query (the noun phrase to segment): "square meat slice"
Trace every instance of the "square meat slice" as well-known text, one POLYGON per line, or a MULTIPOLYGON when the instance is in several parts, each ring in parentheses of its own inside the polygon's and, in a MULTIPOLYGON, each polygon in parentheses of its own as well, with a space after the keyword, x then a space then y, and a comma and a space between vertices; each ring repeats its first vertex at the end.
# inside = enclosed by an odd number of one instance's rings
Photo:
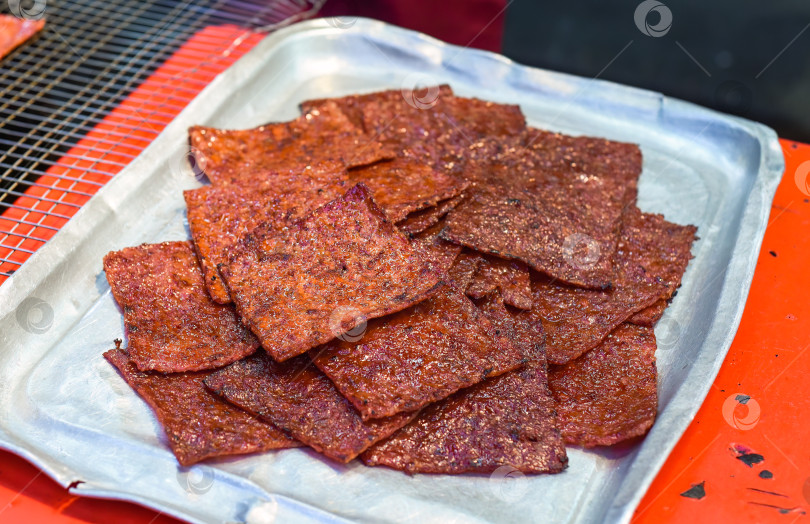
POLYGON ((367 101, 362 108, 364 130, 370 135, 374 136, 384 144, 394 148, 403 156, 413 158, 454 174, 463 174, 463 161, 468 147, 476 141, 485 137, 504 137, 523 134, 526 128, 525 119, 519 107, 515 105, 500 104, 471 98, 456 97, 440 86, 432 86, 414 90, 405 89, 400 92, 400 96, 391 96, 367 101))
POLYGON ((423 231, 438 223, 442 218, 459 204, 465 198, 465 194, 463 192, 455 197, 444 200, 431 207, 421 210, 412 212, 404 219, 397 223, 397 227, 408 234, 413 235, 423 231))
POLYGON ((496 376, 520 366, 526 358, 464 294, 446 284, 430 298, 410 308, 393 315, 371 321, 362 336, 335 340, 311 351, 312 360, 335 384, 340 391, 357 409, 365 420, 416 410, 491 376, 496 376))
POLYGON ((502 467, 527 473, 560 472, 567 466, 566 450, 556 420, 553 401, 548 390, 545 362, 542 349, 542 327, 525 322, 505 309, 496 293, 485 299, 481 306, 492 322, 533 360, 524 367, 484 381, 427 407, 409 424, 385 440, 371 447, 360 456, 367 465, 382 465, 412 473, 490 473, 502 467))
POLYGON ((526 310, 531 309, 533 301, 529 268, 522 262, 484 255, 471 283, 466 290, 467 295, 478 300, 498 289, 505 303, 518 308, 526 310))
POLYGON ((41 30, 45 24, 45 20, 29 20, 6 14, 0 14, 0 60, 10 53, 16 48, 41 30))
POLYGON ((152 409, 165 432, 169 446, 181 465, 187 466, 208 458, 296 447, 302 445, 270 423, 263 421, 216 396, 205 387, 203 380, 211 372, 192 372, 169 374, 139 371, 124 350, 116 349, 105 352, 104 356, 120 373, 123 378, 152 409))
POLYGON ((695 238, 696 227, 669 223, 660 215, 643 213, 633 206, 624 215, 621 239, 615 258, 616 276, 613 289, 603 291, 570 287, 545 279, 536 278, 533 283, 534 300, 532 314, 542 319, 546 333, 546 351, 549 363, 564 364, 596 346, 612 331, 635 313, 653 305, 663 297, 670 297, 678 287, 691 256, 691 246, 695 238))
POLYGON ((202 274, 190 242, 178 241, 142 245, 108 253, 104 258, 104 269, 113 295, 123 312, 125 326, 129 342, 129 356, 140 370, 154 370, 168 373, 216 368, 228 364, 254 352, 259 346, 259 341, 240 321, 233 307, 214 303, 206 291, 202 274))
POLYGON ((300 170, 313 163, 337 162, 346 168, 370 164, 385 158, 393 158, 393 153, 387 150, 352 123, 334 103, 327 103, 290 122, 268 124, 247 130, 228 130, 199 126, 189 128, 189 140, 196 167, 204 172, 214 185, 233 183, 279 171, 300 170))
POLYGON ((323 206, 280 231, 261 227, 249 235, 238 245, 231 261, 220 269, 242 319, 259 338, 267 351, 277 360, 282 361, 322 344, 370 319, 397 312, 423 300, 435 292, 442 276, 431 261, 388 221, 364 185, 358 184, 342 197, 323 206))
MULTIPOLYGON (((362 94, 330 98, 308 100, 301 104, 301 110, 305 114, 318 109, 327 104, 335 104, 349 119, 355 125, 364 129, 364 119, 363 115, 365 106, 372 103, 395 108, 401 108, 403 103, 414 92, 410 90, 393 89, 362 94)), ((419 99, 431 100, 445 99, 453 96, 453 91, 449 85, 444 85, 426 87, 421 90, 416 89, 415 96, 419 99)))
POLYGON ((184 192, 189 227, 208 291, 216 302, 224 304, 231 302, 230 295, 216 266, 229 262, 229 249, 258 226, 266 222, 268 228, 273 224, 280 228, 292 221, 300 218, 322 205, 343 195, 350 187, 347 173, 341 165, 332 162, 308 166, 304 169, 277 173, 248 180, 243 183, 220 186, 208 186, 184 192))
POLYGON ((445 238, 483 252, 506 258, 521 260, 537 270, 563 282, 587 288, 609 288, 614 277, 612 258, 616 248, 623 210, 634 202, 638 177, 641 171, 641 153, 636 145, 591 138, 549 134, 531 147, 511 146, 502 148, 497 154, 473 154, 466 171, 473 179, 468 198, 447 215, 445 238))
POLYGON ((436 205, 439 201, 455 197, 467 187, 469 182, 435 169, 414 159, 399 158, 389 161, 384 161, 350 170, 349 174, 352 184, 363 183, 371 190, 375 201, 385 212, 391 222, 399 222, 405 219, 409 213, 436 205))
POLYGON ((612 445, 620 441, 645 434, 653 424, 657 411, 657 373, 655 359, 656 342, 652 328, 623 324, 607 337, 600 345, 576 359, 562 366, 551 366, 549 372, 549 383, 555 402, 561 430, 567 444, 589 447, 612 445))
POLYGON ((337 390, 327 377, 316 368, 306 356, 300 356, 279 364, 264 352, 258 353, 214 373, 205 380, 205 384, 213 391, 242 408, 278 426, 319 452, 337 461, 348 462, 375 442, 389 435, 409 422, 416 413, 405 413, 384 419, 364 422, 359 414, 337 390))

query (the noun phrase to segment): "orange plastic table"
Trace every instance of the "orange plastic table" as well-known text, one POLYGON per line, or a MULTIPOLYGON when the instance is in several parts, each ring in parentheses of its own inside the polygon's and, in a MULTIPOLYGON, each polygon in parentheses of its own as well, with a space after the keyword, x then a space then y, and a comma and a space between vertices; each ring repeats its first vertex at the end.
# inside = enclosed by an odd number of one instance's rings
MULTIPOLYGON (((782 141, 787 167, 772 208, 770 220, 740 328, 723 366, 703 406, 651 486, 636 513, 636 522, 720 522, 753 523, 776 521, 790 523, 805 519, 810 505, 810 457, 804 439, 810 437, 810 424, 804 419, 810 411, 810 388, 804 377, 810 376, 810 312, 805 311, 810 288, 810 155, 810 146, 782 141), (743 447, 763 456, 762 462, 749 466, 736 458, 735 448, 743 447), (701 482, 706 495, 698 500, 680 495, 701 482)), ((77 497, 48 478, 45 474, 15 455, 0 451, 0 523, 52 522, 57 523, 166 523, 178 521, 134 504, 77 497)), ((165 79, 144 83, 129 100, 104 121, 107 126, 148 113, 144 104, 164 104, 165 79)), ((246 35, 238 47, 206 74, 212 75, 225 67, 261 38, 257 35, 246 35)), ((98 153, 104 141, 94 136, 78 146, 84 156, 98 153)), ((106 127, 99 125, 102 137, 106 127)))

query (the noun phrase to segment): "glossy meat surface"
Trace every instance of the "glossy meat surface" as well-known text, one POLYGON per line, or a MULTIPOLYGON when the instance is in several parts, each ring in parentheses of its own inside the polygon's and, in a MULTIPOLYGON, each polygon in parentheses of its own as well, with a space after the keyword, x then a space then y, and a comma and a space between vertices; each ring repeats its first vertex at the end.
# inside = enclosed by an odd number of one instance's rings
POLYGON ((484 379, 516 368, 524 362, 524 356, 462 292, 446 285, 430 298, 396 314, 371 321, 359 340, 335 340, 311 352, 314 363, 326 374, 361 413, 364 419, 384 417, 403 411, 414 411, 484 379))
POLYGON ((415 414, 405 413, 388 418, 364 422, 357 411, 337 390, 329 379, 318 370, 306 356, 300 356, 279 364, 264 352, 260 352, 214 373, 205 380, 205 384, 212 390, 238 406, 276 425, 314 449, 337 461, 348 462, 372 444, 389 435, 410 421, 415 414))
POLYGON ((536 333, 543 328, 538 324, 532 325, 514 316, 504 308, 500 297, 496 295, 487 298, 481 306, 492 322, 518 346, 525 355, 533 357, 526 367, 484 381, 427 407, 409 424, 389 438, 366 451, 361 458, 368 465, 382 465, 412 473, 490 473, 501 467, 508 466, 524 473, 559 472, 567 466, 566 451, 556 422, 553 400, 549 394, 542 345, 531 342, 543 338, 536 333))
POLYGON ((390 161, 384 161, 349 171, 349 175, 352 185, 362 182, 370 189, 377 204, 381 207, 392 222, 399 222, 405 219, 410 213, 434 206, 440 201, 453 198, 467 187, 468 181, 455 177, 412 159, 398 158, 390 161))
POLYGON ((653 424, 657 411, 657 373, 655 361, 656 342, 652 328, 624 324, 611 333, 599 346, 563 366, 551 366, 549 370, 549 384, 555 401, 561 431, 567 443, 587 447, 611 445, 626 439, 645 434, 653 424))
POLYGON ((229 259, 229 250, 255 228, 263 224, 281 228, 291 221, 299 219, 316 208, 342 195, 350 188, 348 176, 342 166, 334 163, 326 163, 287 172, 254 178, 237 185, 208 186, 184 192, 189 227, 208 291, 215 301, 223 304, 231 302, 230 295, 217 268, 218 264, 226 264, 229 259))
POLYGON ((166 434, 169 446, 182 466, 187 466, 208 458, 249 453, 301 446, 299 442, 289 437, 275 426, 256 417, 223 400, 208 390, 202 382, 211 372, 193 372, 166 374, 139 371, 124 350, 116 349, 105 352, 104 356, 120 373, 123 378, 152 409, 166 434))
POLYGON ((114 297, 122 310, 129 343, 129 355, 140 370, 155 370, 163 372, 192 371, 220 367, 252 353, 259 347, 259 342, 241 322, 232 306, 217 304, 209 296, 204 285, 203 276, 190 242, 178 241, 143 245, 109 253, 104 258, 104 269, 114 297))
POLYGON ((463 192, 455 197, 444 200, 428 208, 410 213, 406 218, 397 223, 397 227, 401 230, 409 234, 415 234, 425 230, 438 223, 442 218, 459 204, 466 196, 463 192))
POLYGON ((668 305, 668 301, 663 299, 656 302, 652 305, 632 315, 628 320, 628 322, 639 326, 654 327, 663 315, 668 305))
POLYGON ((281 231, 261 227, 245 238, 231 261, 220 269, 243 321, 256 333, 266 350, 280 361, 305 352, 371 319, 399 311, 426 298, 435 291, 442 275, 405 236, 392 225, 371 198, 369 190, 360 183, 343 196, 325 205, 281 231))
POLYGON ((466 290, 467 295, 477 300, 497 290, 503 298, 504 302, 512 306, 522 309, 531 309, 533 300, 531 287, 530 274, 528 267, 522 262, 484 255, 472 280, 466 290))
POLYGON ((16 48, 44 28, 45 23, 45 19, 35 20, 24 20, 8 14, 0 14, 0 60, 10 53, 16 48))
POLYGON ((385 158, 392 158, 393 154, 351 122, 334 103, 328 103, 289 122, 273 123, 246 130, 228 130, 209 127, 195 126, 189 129, 189 140, 196 167, 206 174, 214 185, 237 183, 278 171, 300 170, 314 163, 336 162, 345 167, 352 167, 371 164, 385 158))
POLYGON ((534 302, 532 314, 542 319, 547 336, 546 352, 550 363, 564 364, 596 346, 612 331, 636 312, 653 305, 663 296, 670 296, 678 287, 691 256, 690 248, 695 238, 695 226, 682 226, 668 222, 659 215, 643 213, 633 206, 625 214, 621 240, 615 258, 617 272, 613 289, 602 291, 570 287, 545 279, 536 279, 533 283, 534 302))
POLYGON ((590 288, 608 288, 614 277, 612 258, 616 248, 623 210, 635 200, 637 179, 641 171, 641 154, 637 146, 600 139, 540 133, 533 134, 541 137, 528 148, 518 142, 489 141, 476 146, 480 151, 473 151, 468 172, 473 178, 473 186, 467 191, 471 196, 447 215, 444 237, 482 252, 525 262, 536 270, 567 283, 590 288))

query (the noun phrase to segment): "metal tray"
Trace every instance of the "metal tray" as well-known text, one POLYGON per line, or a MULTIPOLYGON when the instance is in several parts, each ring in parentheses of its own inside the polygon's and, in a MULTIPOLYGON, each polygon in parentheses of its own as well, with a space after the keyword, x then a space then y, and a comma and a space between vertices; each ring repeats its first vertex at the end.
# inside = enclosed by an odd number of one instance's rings
POLYGON ((76 494, 131 500, 195 522, 291 522, 355 520, 389 522, 626 522, 658 470, 701 404, 734 336, 743 308, 783 162, 775 134, 764 126, 634 88, 519 66, 498 55, 446 45, 423 35, 371 20, 307 21, 272 34, 205 89, 146 150, 88 203, 46 246, 38 251, 0 290, 0 445, 27 458, 76 494), (531 125, 577 134, 587 134, 640 143, 645 158, 638 204, 645 210, 664 213, 670 221, 698 224, 700 237, 681 289, 656 331, 659 338, 660 414, 649 435, 640 444, 595 452, 570 449, 570 467, 560 475, 525 477, 519 474, 409 476, 383 468, 367 468, 356 462, 342 466, 302 449, 224 460, 179 470, 151 413, 100 355, 124 329, 101 268, 103 254, 125 246, 187 237, 181 190, 201 185, 187 164, 187 126, 201 124, 237 128, 296 117, 298 103, 303 99, 447 82, 460 94, 521 105, 531 125))

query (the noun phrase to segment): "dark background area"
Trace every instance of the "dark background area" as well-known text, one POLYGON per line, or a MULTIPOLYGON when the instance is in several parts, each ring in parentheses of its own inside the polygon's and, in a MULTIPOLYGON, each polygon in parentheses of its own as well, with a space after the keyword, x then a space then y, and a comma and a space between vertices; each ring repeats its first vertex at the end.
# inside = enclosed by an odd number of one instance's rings
POLYGON ((640 2, 612 0, 571 0, 564 2, 547 2, 527 0, 448 0, 439 3, 422 0, 379 0, 375 2, 356 0, 330 0, 323 11, 326 16, 342 14, 372 17, 428 33, 451 43, 498 51, 520 63, 647 88, 713 108, 762 122, 774 128, 783 137, 810 143, 810 0, 767 2, 731 0, 650 2, 641 11, 641 29, 636 25, 635 14, 640 2), (661 13, 668 11, 671 15, 671 25, 661 24, 661 13), (649 36, 643 32, 648 27, 659 28, 659 36, 649 36))

